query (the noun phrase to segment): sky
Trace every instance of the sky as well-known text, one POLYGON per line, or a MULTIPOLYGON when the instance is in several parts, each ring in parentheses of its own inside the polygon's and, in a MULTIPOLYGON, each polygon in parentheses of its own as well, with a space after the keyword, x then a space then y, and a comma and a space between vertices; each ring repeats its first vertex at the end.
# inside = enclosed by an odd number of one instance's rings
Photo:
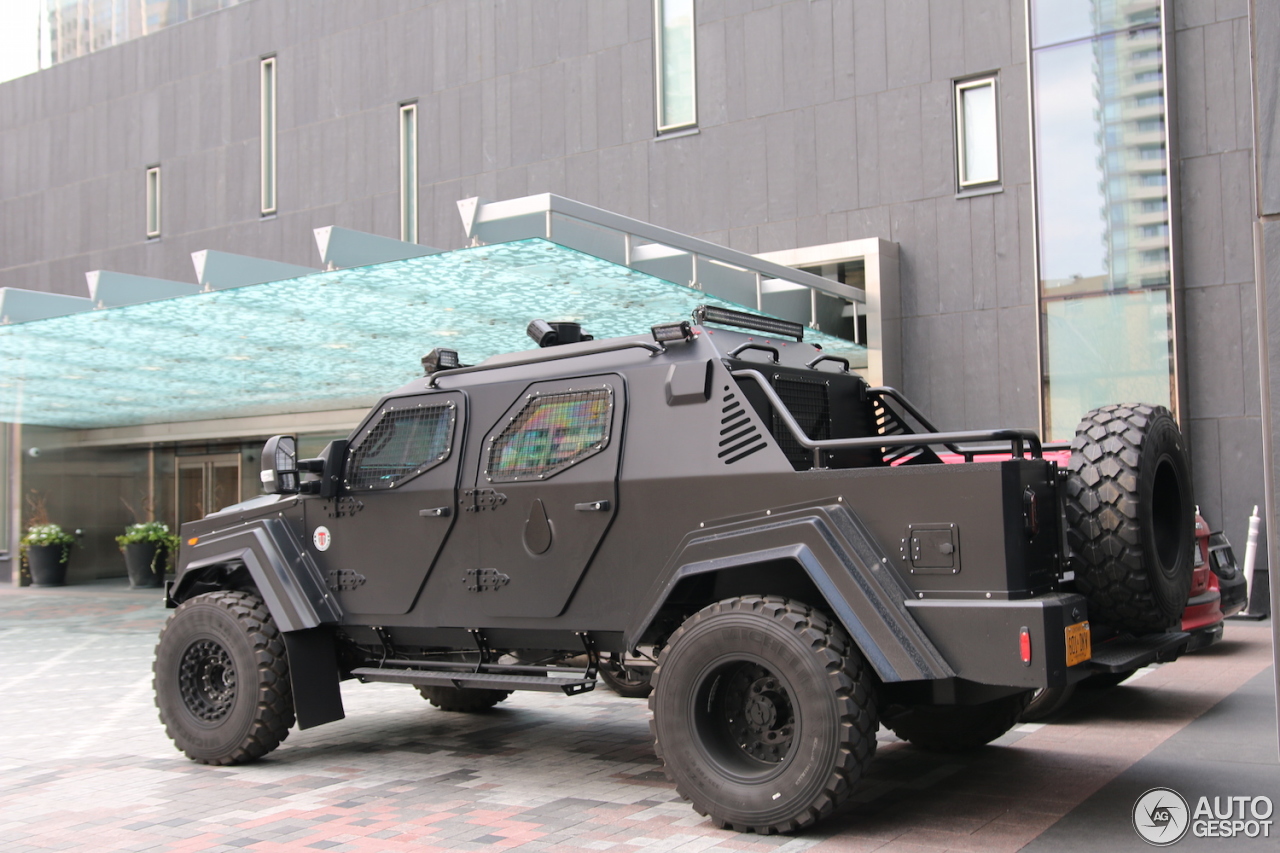
POLYGON ((39 54, 39 32, 38 27, 40 0, 0 0, 0 83, 38 70, 39 54))

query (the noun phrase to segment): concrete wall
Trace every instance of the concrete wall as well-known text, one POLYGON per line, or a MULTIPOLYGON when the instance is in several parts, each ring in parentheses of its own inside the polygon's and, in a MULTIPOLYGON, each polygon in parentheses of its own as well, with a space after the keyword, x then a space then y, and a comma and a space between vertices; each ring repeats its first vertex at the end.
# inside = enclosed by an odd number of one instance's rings
MULTIPOLYGON (((1038 390, 1024 0, 699 0, 698 9, 699 131, 676 138, 654 138, 651 0, 411 0, 353 3, 336 0, 257 0, 0 86, 0 284, 82 294, 84 271, 102 268, 192 281, 189 252, 211 248, 316 265, 311 228, 331 224, 396 236, 399 230, 397 104, 419 100, 421 241, 449 249, 464 241, 453 201, 475 195, 499 200, 548 190, 753 253, 875 236, 900 244, 905 389, 943 429, 1038 425, 1038 390), (1000 192, 963 199, 955 193, 951 80, 988 71, 999 74, 1003 186, 1000 192), (258 61, 271 52, 278 56, 279 214, 264 221, 258 214, 258 61), (143 168, 163 166, 163 238, 144 240, 143 168)), ((1176 0, 1183 192, 1187 403, 1199 498, 1212 523, 1242 540, 1248 508, 1261 501, 1259 397, 1252 312, 1249 66, 1245 0, 1176 0)))

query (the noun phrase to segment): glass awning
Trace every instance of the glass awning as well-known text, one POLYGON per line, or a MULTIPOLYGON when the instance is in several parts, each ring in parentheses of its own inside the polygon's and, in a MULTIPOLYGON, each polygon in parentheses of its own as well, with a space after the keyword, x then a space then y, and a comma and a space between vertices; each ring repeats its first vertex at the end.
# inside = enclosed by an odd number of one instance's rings
MULTIPOLYGON (((686 318, 699 302, 753 310, 541 239, 529 239, 289 279, 0 327, 0 421, 82 429, 241 416, 332 410, 370 405, 386 392, 422 375, 420 357, 437 345, 457 350, 465 363, 532 347, 524 331, 530 319, 576 320, 598 338, 645 333, 655 323, 686 318)), ((866 364, 866 348, 830 335, 810 330, 805 337, 856 364, 866 364)))

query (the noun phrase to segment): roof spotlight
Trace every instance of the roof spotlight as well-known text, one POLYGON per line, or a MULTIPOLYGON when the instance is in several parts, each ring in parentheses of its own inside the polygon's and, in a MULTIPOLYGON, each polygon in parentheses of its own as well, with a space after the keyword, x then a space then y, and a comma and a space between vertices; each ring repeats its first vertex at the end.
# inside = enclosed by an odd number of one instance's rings
POLYGON ((426 375, 430 375, 441 370, 455 369, 461 366, 458 354, 455 350, 444 348, 433 348, 428 354, 422 357, 421 361, 426 375))
POLYGON ((584 333, 579 323, 566 321, 562 322, 549 322, 538 318, 528 324, 526 331, 528 336, 540 347, 548 347, 594 340, 593 336, 584 333))

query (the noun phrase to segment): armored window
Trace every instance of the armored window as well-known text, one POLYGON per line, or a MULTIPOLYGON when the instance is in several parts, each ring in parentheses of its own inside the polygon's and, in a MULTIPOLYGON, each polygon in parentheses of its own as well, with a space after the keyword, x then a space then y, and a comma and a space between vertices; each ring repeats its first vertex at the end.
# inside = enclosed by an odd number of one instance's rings
POLYGON ((456 409, 454 402, 408 407, 402 409, 388 408, 348 455, 345 483, 347 488, 354 491, 393 487, 428 470, 448 458, 451 448, 456 409))
POLYGON ((612 407, 612 395, 608 388, 536 396, 530 400, 512 422, 493 441, 488 454, 487 477, 491 482, 509 482, 550 477, 598 453, 608 444, 612 407))

